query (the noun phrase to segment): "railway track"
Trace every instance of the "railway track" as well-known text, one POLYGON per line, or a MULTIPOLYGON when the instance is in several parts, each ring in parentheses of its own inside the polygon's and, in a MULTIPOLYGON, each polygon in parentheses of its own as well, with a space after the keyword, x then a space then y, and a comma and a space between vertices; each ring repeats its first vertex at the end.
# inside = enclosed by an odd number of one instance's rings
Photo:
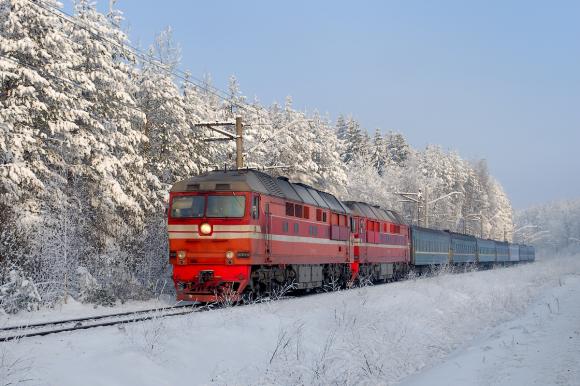
MULTIPOLYGON (((228 305, 211 304, 211 307, 198 305, 184 304, 170 307, 158 308, 137 311, 94 316, 63 320, 22 325, 18 326, 0 327, 0 342, 4 342, 28 337, 41 336, 58 333, 124 324, 154 319, 163 317, 183 315, 195 312, 209 310, 213 308, 228 307, 228 305)), ((289 296, 282 295, 277 297, 275 301, 293 298, 297 296, 308 296, 314 295, 318 292, 313 292, 300 295, 296 294, 289 296)), ((462 273, 460 271, 453 273, 462 273)))
POLYGON ((27 337, 40 336, 64 332, 117 325, 142 321, 171 316, 184 315, 201 310, 200 306, 186 304, 167 307, 136 311, 86 317, 30 324, 4 327, 0 328, 0 342, 4 342, 27 337))

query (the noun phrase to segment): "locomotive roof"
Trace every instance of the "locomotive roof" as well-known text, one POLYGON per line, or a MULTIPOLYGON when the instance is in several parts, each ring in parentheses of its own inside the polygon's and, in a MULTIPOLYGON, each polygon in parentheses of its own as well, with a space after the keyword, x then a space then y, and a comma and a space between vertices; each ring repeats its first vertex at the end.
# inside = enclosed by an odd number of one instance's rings
POLYGON ((393 211, 384 209, 378 206, 374 206, 367 203, 354 201, 345 201, 344 204, 351 210, 353 214, 360 216, 391 222, 399 224, 403 224, 403 221, 397 213, 393 211))
POLYGON ((326 208, 339 213, 350 213, 350 210, 331 194, 317 190, 305 184, 289 182, 287 178, 281 177, 275 178, 267 174, 254 169, 242 169, 238 170, 217 170, 204 173, 178 182, 173 185, 171 190, 173 192, 210 191, 252 191, 270 195, 293 201, 301 202, 305 204, 326 208))

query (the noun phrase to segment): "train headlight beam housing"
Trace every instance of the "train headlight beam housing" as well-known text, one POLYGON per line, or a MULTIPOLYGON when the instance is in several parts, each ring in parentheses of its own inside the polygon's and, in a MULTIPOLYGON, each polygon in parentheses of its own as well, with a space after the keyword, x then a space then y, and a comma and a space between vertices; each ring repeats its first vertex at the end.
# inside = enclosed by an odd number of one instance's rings
POLYGON ((202 223, 200 226, 199 231, 200 229, 200 234, 205 235, 210 235, 212 232, 212 226, 208 223, 202 223))

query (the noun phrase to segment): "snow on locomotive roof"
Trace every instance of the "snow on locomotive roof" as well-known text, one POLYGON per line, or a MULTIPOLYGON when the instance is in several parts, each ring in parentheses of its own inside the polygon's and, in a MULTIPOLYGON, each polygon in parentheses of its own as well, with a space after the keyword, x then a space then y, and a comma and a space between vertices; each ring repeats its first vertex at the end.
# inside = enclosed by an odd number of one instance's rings
POLYGON ((205 191, 252 191, 266 194, 311 205, 327 208, 339 213, 350 213, 350 210, 339 201, 336 197, 331 194, 317 190, 305 184, 289 182, 287 178, 283 177, 275 178, 269 175, 254 169, 243 169, 239 170, 217 170, 204 173, 198 176, 193 177, 177 182, 171 187, 171 192, 205 191))

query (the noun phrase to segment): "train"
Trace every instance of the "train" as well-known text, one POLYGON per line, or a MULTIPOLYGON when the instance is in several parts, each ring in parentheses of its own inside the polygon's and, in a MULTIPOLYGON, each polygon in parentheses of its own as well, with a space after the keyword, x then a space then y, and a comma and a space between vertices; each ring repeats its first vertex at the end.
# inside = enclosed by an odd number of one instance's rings
POLYGON ((255 169, 213 170, 175 183, 170 190, 167 223, 169 246, 169 261, 173 269, 173 279, 178 300, 210 303, 225 298, 241 299, 245 296, 262 296, 284 288, 300 291, 309 291, 338 286, 347 287, 358 281, 385 282, 403 277, 411 270, 422 272, 444 265, 464 266, 470 264, 486 267, 535 261, 535 252, 532 246, 479 238, 469 235, 420 227, 406 224, 398 213, 379 206, 357 201, 342 201, 333 195, 302 183, 294 183, 283 177, 276 178, 255 169))

